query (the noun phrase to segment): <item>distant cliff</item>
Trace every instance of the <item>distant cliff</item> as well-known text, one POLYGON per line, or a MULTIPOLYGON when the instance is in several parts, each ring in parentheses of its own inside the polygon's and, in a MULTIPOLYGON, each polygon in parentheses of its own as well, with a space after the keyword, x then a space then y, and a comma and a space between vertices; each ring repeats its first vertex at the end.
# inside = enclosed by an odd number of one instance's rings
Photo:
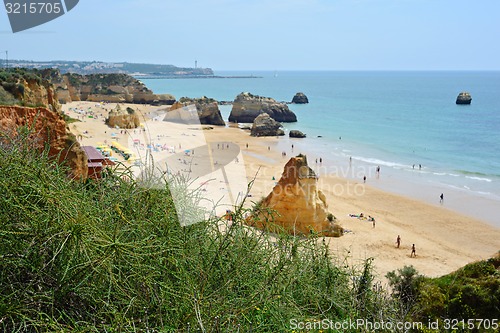
POLYGON ((115 63, 97 61, 37 61, 15 60, 9 60, 9 65, 12 67, 34 69, 42 69, 53 68, 57 69, 62 73, 73 73, 82 75, 107 73, 108 74, 120 74, 156 76, 171 77, 197 77, 214 76, 213 70, 209 68, 199 68, 179 67, 172 65, 134 63, 121 62, 115 63))
POLYGON ((58 101, 56 92, 54 87, 49 79, 44 77, 41 72, 21 69, 0 69, 0 105, 42 106, 45 106, 53 111, 60 112, 61 106, 58 101))
POLYGON ((175 97, 168 94, 161 95, 155 94, 150 90, 140 81, 127 74, 93 74, 89 75, 69 74, 61 74, 57 71, 52 74, 52 81, 55 85, 57 90, 57 98, 61 103, 65 103, 73 101, 82 101, 128 103, 133 103, 163 105, 172 105, 175 101, 175 97))

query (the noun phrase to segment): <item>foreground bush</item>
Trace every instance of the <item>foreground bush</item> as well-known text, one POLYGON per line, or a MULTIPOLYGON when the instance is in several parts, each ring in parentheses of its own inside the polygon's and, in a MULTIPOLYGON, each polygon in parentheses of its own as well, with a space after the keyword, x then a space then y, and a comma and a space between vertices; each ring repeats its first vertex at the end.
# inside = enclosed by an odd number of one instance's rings
POLYGON ((68 180, 64 169, 30 149, 30 143, 21 137, 15 140, 0 137, 0 327, 6 332, 195 332, 275 332, 290 331, 290 320, 309 321, 328 319, 335 321, 360 318, 376 321, 394 319, 395 311, 383 293, 372 289, 371 263, 367 261, 359 271, 341 264, 329 254, 327 247, 315 238, 301 239, 282 234, 271 236, 244 226, 241 222, 242 209, 238 210, 233 225, 226 225, 219 219, 208 220, 188 227, 179 226, 169 190, 147 189, 138 186, 132 181, 124 181, 116 171, 100 182, 80 183, 68 180))

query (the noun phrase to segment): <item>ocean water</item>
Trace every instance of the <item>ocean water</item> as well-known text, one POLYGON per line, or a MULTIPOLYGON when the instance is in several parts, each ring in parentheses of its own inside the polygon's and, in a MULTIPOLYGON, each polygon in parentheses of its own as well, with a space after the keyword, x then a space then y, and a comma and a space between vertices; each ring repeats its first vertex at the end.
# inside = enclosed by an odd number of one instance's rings
MULTIPOLYGON (((303 140, 283 138, 280 149, 285 150, 293 143, 297 151, 308 152, 310 165, 321 156, 324 166, 319 172, 332 172, 357 180, 366 175, 370 184, 382 189, 438 204, 440 192, 445 194, 444 206, 484 220, 500 227, 500 72, 405 72, 292 71, 288 72, 216 72, 217 75, 256 75, 262 78, 204 79, 167 79, 143 80, 146 85, 156 93, 170 93, 179 98, 183 96, 195 97, 206 96, 221 100, 233 100, 237 94, 246 91, 259 95, 271 97, 279 101, 290 101, 296 92, 304 92, 311 103, 304 105, 288 105, 297 115, 299 122, 284 124, 286 130, 299 129, 309 136, 303 140), (456 105, 455 100, 460 91, 469 91, 472 96, 472 105, 456 105), (379 177, 374 171, 378 165, 382 169, 379 177)), ((222 106, 221 110, 226 120, 232 106, 222 106)))

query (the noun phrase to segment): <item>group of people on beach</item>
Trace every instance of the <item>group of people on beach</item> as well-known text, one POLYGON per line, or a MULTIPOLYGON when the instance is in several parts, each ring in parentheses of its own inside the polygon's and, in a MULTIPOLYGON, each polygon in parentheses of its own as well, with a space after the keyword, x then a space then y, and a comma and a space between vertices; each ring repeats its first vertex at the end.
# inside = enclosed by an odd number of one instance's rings
MULTIPOLYGON (((412 250, 410 256, 411 257, 416 257, 416 249, 415 244, 412 244, 412 250)), ((396 241, 396 247, 399 248, 400 248, 401 243, 401 239, 400 235, 398 235, 396 241)))

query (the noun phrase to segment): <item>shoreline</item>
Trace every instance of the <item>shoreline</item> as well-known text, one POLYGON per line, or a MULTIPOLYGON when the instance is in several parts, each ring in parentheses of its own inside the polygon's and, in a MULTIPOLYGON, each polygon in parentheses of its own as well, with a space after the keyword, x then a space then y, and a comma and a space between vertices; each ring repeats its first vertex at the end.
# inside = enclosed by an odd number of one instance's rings
MULTIPOLYGON (((291 139, 287 137, 281 142, 280 149, 286 149, 288 145, 295 144, 296 148, 306 151, 311 158, 311 162, 322 157, 324 161, 322 165, 316 168, 312 162, 311 167, 316 171, 320 170, 320 174, 334 174, 346 179, 361 182, 365 174, 367 178, 367 184, 380 190, 418 200, 433 206, 447 208, 460 214, 466 215, 473 219, 478 219, 496 228, 500 228, 500 200, 491 194, 486 194, 474 191, 469 188, 452 185, 441 182, 436 174, 441 175, 440 171, 424 166, 419 170, 417 164, 413 170, 411 166, 395 168, 373 162, 367 162, 359 158, 353 151, 352 162, 348 161, 350 155, 344 152, 333 154, 321 154, 317 152, 323 147, 318 145, 313 148, 314 143, 303 141, 308 139, 291 139), (444 200, 441 204, 439 195, 444 192, 444 200), (379 175, 376 171, 377 166, 382 166, 379 175)), ((327 142, 324 149, 328 152, 327 142)))
MULTIPOLYGON (((325 193, 330 210, 337 218, 342 226, 352 231, 339 238, 329 238, 328 242, 331 250, 340 258, 357 265, 364 259, 374 257, 376 272, 382 277, 388 272, 411 264, 422 274, 429 276, 438 276, 449 273, 473 261, 490 258, 500 250, 500 229, 481 221, 450 210, 445 206, 434 205, 405 196, 384 191, 372 186, 371 177, 366 185, 356 179, 343 178, 335 175, 320 175, 318 187, 325 193), (374 229, 370 223, 348 216, 361 213, 375 217, 378 223, 374 229), (402 237, 402 247, 397 250, 394 244, 398 235, 402 237), (410 258, 411 246, 416 243, 417 258, 410 258)), ((300 153, 301 147, 300 141, 273 137, 251 137, 249 133, 234 126, 222 127, 213 126, 212 130, 194 132, 192 125, 176 125, 161 121, 149 120, 145 122, 149 138, 159 140, 173 140, 171 145, 179 145, 182 141, 182 149, 197 147, 197 143, 191 141, 202 132, 206 143, 230 142, 239 146, 246 170, 247 181, 256 178, 251 191, 252 197, 247 199, 247 206, 269 193, 283 171, 283 167, 290 157, 300 153), (293 153, 289 142, 295 143, 293 153), (281 155, 284 150, 287 154, 286 158, 281 155)), ((103 119, 98 118, 70 124, 70 128, 74 134, 89 131, 82 141, 84 145, 111 140, 103 134, 107 129, 108 135, 113 130, 104 125, 103 119)), ((156 115, 157 107, 134 105, 145 116, 156 115)), ((65 111, 72 106, 94 107, 96 103, 84 102, 76 102, 64 106, 65 111)), ((310 168, 315 169, 315 157, 307 154, 310 168)), ((382 169, 380 183, 385 180, 387 169, 382 169)), ((126 136, 118 134, 121 143, 126 142, 126 136)), ((110 110, 115 104, 111 104, 105 107, 110 110)))

